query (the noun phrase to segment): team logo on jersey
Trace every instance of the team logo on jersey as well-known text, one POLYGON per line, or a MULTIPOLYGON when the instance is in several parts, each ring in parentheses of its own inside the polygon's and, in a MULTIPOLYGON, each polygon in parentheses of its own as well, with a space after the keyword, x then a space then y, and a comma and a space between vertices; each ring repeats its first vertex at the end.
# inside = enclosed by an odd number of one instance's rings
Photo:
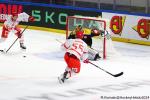
POLYGON ((140 19, 138 22, 137 26, 132 27, 132 29, 136 31, 137 33, 138 31, 139 36, 143 38, 149 39, 150 33, 150 19, 140 19))
POLYGON ((121 35, 124 25, 126 17, 127 16, 113 16, 110 22, 110 29, 111 29, 113 33, 121 36, 121 35))

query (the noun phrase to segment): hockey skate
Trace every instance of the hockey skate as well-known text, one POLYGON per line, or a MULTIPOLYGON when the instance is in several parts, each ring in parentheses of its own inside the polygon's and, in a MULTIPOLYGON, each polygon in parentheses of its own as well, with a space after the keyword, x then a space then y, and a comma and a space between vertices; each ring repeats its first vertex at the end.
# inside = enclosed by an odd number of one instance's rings
POLYGON ((65 82, 65 79, 60 77, 58 77, 59 83, 62 84, 65 82))
POLYGON ((100 60, 100 58, 101 58, 99 54, 96 54, 94 60, 95 61, 100 60))
POLYGON ((68 71, 65 71, 64 74, 63 74, 59 77, 58 78, 60 84, 64 83, 66 79, 69 79, 67 78, 66 77, 68 73, 68 71))
POLYGON ((24 50, 26 49, 26 45, 25 47, 24 43, 20 43, 20 48, 24 50))

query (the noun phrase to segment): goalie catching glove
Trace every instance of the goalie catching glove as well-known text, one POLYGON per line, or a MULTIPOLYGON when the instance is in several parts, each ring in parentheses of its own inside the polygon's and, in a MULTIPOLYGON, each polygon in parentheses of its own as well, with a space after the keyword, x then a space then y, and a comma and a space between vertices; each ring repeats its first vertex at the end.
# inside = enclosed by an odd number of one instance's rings
POLYGON ((110 39, 111 37, 110 33, 106 30, 104 31, 102 31, 101 34, 102 37, 106 36, 107 39, 110 39))

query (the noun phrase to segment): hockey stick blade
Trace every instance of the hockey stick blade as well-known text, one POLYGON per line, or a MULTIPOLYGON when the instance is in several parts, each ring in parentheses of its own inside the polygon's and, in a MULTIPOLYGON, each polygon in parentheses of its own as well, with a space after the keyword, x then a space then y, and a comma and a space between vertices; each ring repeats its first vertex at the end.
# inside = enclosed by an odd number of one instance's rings
POLYGON ((0 52, 4 52, 4 50, 0 50, 0 52))
POLYGON ((118 77, 124 74, 122 73, 124 72, 121 72, 117 74, 113 74, 106 70, 98 66, 91 62, 89 62, 89 63, 98 68, 110 75, 114 77, 118 77))
POLYGON ((117 77, 118 77, 124 74, 122 73, 124 72, 121 72, 112 76, 117 77))
POLYGON ((0 50, 0 52, 4 52, 4 50, 0 50))
POLYGON ((5 54, 6 52, 5 48, 4 50, 0 50, 0 52, 5 54))

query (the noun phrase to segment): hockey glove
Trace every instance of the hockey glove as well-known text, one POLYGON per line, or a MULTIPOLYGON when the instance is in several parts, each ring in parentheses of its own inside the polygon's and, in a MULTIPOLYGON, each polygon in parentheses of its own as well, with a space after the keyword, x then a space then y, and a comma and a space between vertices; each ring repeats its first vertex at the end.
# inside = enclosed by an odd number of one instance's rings
POLYGON ((34 22, 35 20, 36 19, 32 16, 30 16, 29 19, 30 22, 34 22))
POLYGON ((89 60, 87 59, 82 62, 86 63, 89 63, 89 60))

